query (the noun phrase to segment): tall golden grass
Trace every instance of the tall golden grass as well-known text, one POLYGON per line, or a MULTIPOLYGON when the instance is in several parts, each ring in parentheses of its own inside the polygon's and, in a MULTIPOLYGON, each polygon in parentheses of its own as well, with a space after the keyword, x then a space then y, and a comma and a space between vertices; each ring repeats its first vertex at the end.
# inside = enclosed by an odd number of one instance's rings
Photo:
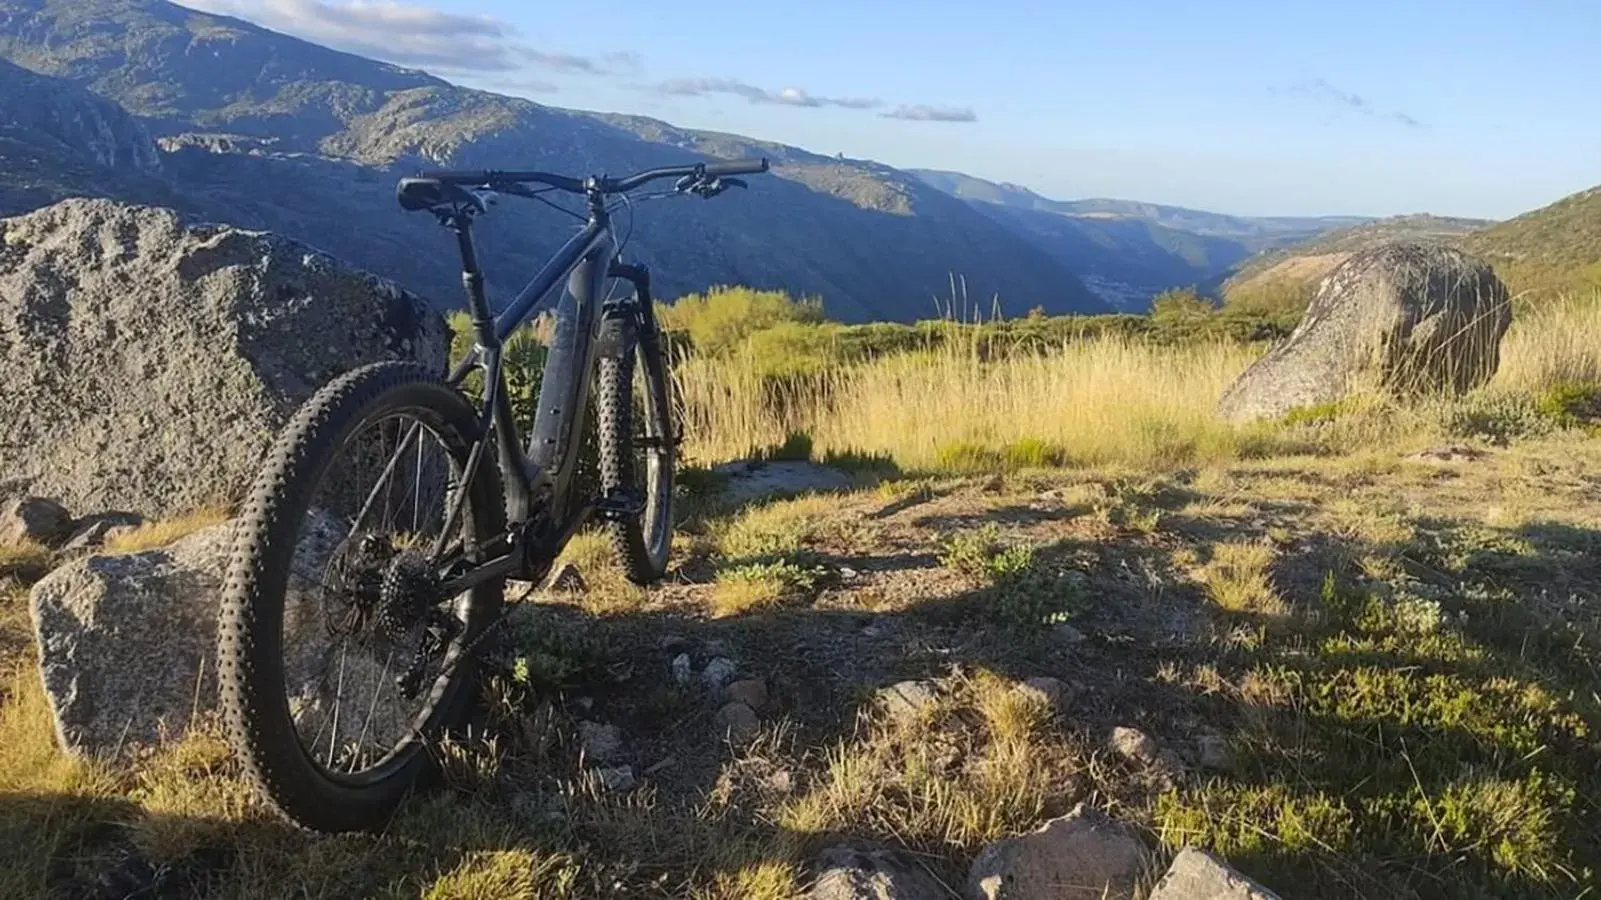
MULTIPOLYGON (((972 461, 1088 465, 1123 464, 1139 467, 1195 464, 1302 450, 1305 441, 1281 439, 1283 430, 1272 425, 1232 426, 1217 420, 1212 413, 1220 394, 1266 348, 1221 342, 1166 346, 1120 337, 1106 337, 986 359, 976 343, 950 342, 938 349, 895 355, 840 367, 816 377, 777 384, 763 378, 753 357, 742 354, 681 359, 674 370, 685 419, 687 457, 707 464, 780 444, 795 431, 810 435, 814 454, 878 454, 908 469, 951 469, 972 461)), ((1486 390, 1493 393, 1532 394, 1560 383, 1601 383, 1601 302, 1601 296, 1554 303, 1521 313, 1503 340, 1500 371, 1486 390)), ((1392 428, 1414 433, 1440 418, 1436 415, 1397 415, 1381 427, 1366 422, 1363 441, 1401 437, 1382 433, 1392 428)))

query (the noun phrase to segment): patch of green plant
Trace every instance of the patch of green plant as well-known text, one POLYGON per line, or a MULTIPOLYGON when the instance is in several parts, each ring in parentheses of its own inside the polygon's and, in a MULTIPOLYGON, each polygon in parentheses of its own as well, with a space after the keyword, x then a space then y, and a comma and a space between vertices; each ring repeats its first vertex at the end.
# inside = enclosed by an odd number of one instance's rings
POLYGON ((987 609, 1000 624, 1025 627, 1064 621, 1083 604, 1078 586, 1059 574, 1053 574, 1042 564, 1033 545, 1004 541, 995 522, 956 534, 946 540, 939 558, 946 567, 980 579, 986 583, 987 609))
POLYGON ((1302 425, 1316 425, 1332 422, 1351 413, 1359 406, 1353 398, 1342 398, 1336 400, 1296 408, 1291 410, 1282 417, 1281 424, 1290 427, 1302 425))
POLYGON ((1451 437, 1486 440, 1503 446, 1516 439, 1534 438, 1549 435, 1555 426, 1552 420, 1538 409, 1532 399, 1525 396, 1485 391, 1468 394, 1456 402, 1445 406, 1441 419, 1441 427, 1451 437))
POLYGON ((1354 811, 1337 795, 1315 790, 1301 791, 1281 782, 1257 786, 1217 782, 1198 792, 1171 792, 1158 796, 1153 821, 1159 838, 1170 847, 1203 846, 1227 858, 1243 856, 1277 856, 1319 851, 1330 853, 1348 852, 1357 841, 1358 827, 1354 811))
POLYGON ((1564 383, 1549 388, 1535 400, 1536 411, 1560 427, 1569 428, 1601 424, 1601 384, 1587 383, 1564 383))
POLYGON ((1050 468, 1068 465, 1069 457, 1065 449, 1051 442, 1035 438, 1024 438, 996 447, 992 447, 973 442, 950 442, 935 449, 934 469, 954 473, 1009 472, 1032 468, 1050 468))

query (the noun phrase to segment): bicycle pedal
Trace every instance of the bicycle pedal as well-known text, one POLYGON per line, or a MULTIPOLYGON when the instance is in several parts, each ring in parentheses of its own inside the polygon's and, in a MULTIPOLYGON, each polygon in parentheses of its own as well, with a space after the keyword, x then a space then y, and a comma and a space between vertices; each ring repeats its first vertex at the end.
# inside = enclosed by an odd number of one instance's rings
POLYGON ((594 515, 605 521, 619 522, 636 519, 644 513, 645 503, 636 496, 624 493, 612 495, 602 499, 595 507, 594 515))

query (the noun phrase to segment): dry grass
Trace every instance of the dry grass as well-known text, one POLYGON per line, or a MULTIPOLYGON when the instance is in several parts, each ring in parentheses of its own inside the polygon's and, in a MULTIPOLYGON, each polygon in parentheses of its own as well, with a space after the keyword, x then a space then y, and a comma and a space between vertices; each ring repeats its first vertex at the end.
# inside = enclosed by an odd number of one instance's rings
POLYGON ((1252 613, 1274 617, 1283 615, 1287 610, 1286 603, 1274 587, 1270 569, 1277 554, 1271 544, 1258 542, 1231 542, 1214 545, 1212 557, 1202 574, 1210 597, 1222 610, 1238 613, 1252 613))
POLYGON ((829 753, 826 771, 813 789, 785 805, 778 815, 779 825, 798 833, 873 832, 893 835, 912 848, 949 852, 953 848, 975 850, 987 842, 1032 826, 1047 808, 1079 794, 1078 775, 1085 765, 1084 752, 1050 727, 1051 712, 1037 693, 1019 690, 1010 680, 983 671, 947 680, 935 705, 914 717, 894 718, 875 713, 867 716, 857 736, 841 742, 829 753))
MULTIPOLYGON (((675 369, 686 418, 689 457, 705 462, 741 457, 800 432, 810 436, 814 457, 850 453, 883 454, 907 470, 990 471, 1000 468, 1124 465, 1151 471, 1315 450, 1337 454, 1407 442, 1421 444, 1448 435, 1458 403, 1434 401, 1407 408, 1385 403, 1346 403, 1326 416, 1333 424, 1309 438, 1274 424, 1231 427, 1211 415, 1220 393, 1258 356, 1262 349, 1220 342, 1171 346, 1118 337, 1104 338, 1014 353, 998 360, 985 359, 976 343, 955 340, 936 350, 897 354, 777 384, 763 378, 760 365, 744 354, 688 359, 675 369)), ((1502 346, 1500 373, 1474 403, 1497 407, 1530 399, 1554 385, 1601 382, 1601 344, 1590 338, 1601 331, 1601 297, 1590 296, 1520 311, 1502 346)))
POLYGON ((220 506, 208 506, 185 514, 162 520, 147 522, 128 532, 113 535, 105 544, 104 551, 110 553, 133 553, 167 546, 193 533, 228 520, 231 514, 229 510, 220 506))
POLYGON ((1503 341, 1501 366, 1491 386, 1507 392, 1532 394, 1559 385, 1577 383, 1601 383, 1601 309, 1601 294, 1587 297, 1568 297, 1521 311, 1503 341))
POLYGON ((1032 441, 1038 460, 1090 465, 1115 461, 1162 465, 1201 459, 1233 458, 1250 442, 1251 434, 1217 424, 1210 411, 1225 386, 1256 357, 1253 350, 1220 343, 1180 348, 1161 348, 1128 340, 1108 338, 986 363, 969 347, 953 345, 937 351, 896 355, 863 365, 842 368, 794 392, 779 411, 764 396, 760 379, 742 358, 691 360, 679 368, 680 395, 688 411, 690 456, 706 461, 743 455, 752 447, 776 445, 794 430, 810 433, 815 454, 856 452, 887 454, 904 468, 943 468, 967 446, 1002 448, 1032 441))

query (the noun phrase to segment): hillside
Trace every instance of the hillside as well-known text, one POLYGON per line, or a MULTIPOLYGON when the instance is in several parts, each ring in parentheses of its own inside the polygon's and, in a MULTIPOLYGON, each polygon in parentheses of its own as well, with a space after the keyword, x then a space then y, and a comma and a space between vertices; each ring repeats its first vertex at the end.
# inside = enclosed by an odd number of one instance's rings
MULTIPOLYGON (((429 222, 400 214, 391 197, 395 176, 422 166, 522 166, 574 172, 621 172, 709 155, 769 155, 777 177, 757 179, 749 193, 727 195, 710 206, 684 201, 642 209, 628 252, 654 268, 662 296, 672 297, 718 283, 742 283, 823 296, 831 316, 846 321, 907 320, 930 315, 957 274, 975 299, 998 295, 1007 313, 1040 305, 1053 314, 1109 308, 1056 259, 1010 230, 908 174, 881 166, 839 160, 735 136, 684 131, 655 120, 582 113, 455 86, 430 75, 341 53, 226 17, 195 12, 160 0, 0 0, 0 58, 115 102, 138 118, 159 144, 160 179, 174 195, 171 205, 240 225, 284 231, 402 282, 448 307, 460 293, 446 239, 429 222)), ((492 291, 511 292, 571 230, 573 221, 546 208, 503 206, 481 232, 492 291)), ((29 182, 57 186, 14 197, 0 212, 15 212, 62 193, 92 193, 141 200, 118 180, 64 175, 50 155, 33 154, 49 170, 28 175, 29 182)))
POLYGON ((1452 241, 1492 224, 1489 220, 1443 217, 1424 214, 1390 217, 1328 232, 1292 246, 1258 255, 1232 273, 1222 285, 1225 293, 1253 288, 1267 281, 1308 282, 1320 279, 1353 252, 1393 240, 1452 241))
POLYGON ((1118 199, 1094 198, 1065 201, 1048 199, 1020 185, 993 182, 956 172, 916 169, 910 171, 928 183, 965 200, 1093 218, 1129 218, 1142 219, 1170 228, 1206 236, 1236 238, 1253 252, 1276 242, 1299 240, 1311 235, 1368 221, 1362 217, 1241 217, 1181 207, 1118 199))
POLYGON ((1107 300, 1122 309, 1140 311, 1152 295, 1170 287, 1219 282, 1235 265, 1266 249, 1290 245, 1328 230, 1366 221, 1351 217, 1238 217, 1172 206, 1113 199, 1051 200, 1019 185, 991 182, 960 173, 930 170, 911 170, 922 180, 960 199, 1026 238, 1067 266, 1107 300))
POLYGON ((47 204, 68 195, 112 190, 127 198, 156 203, 173 199, 161 183, 161 157, 146 129, 119 106, 67 82, 40 76, 0 59, 0 214, 47 204))
POLYGON ((1539 295, 1585 292, 1601 289, 1601 185, 1573 194, 1554 203, 1469 235, 1462 242, 1465 248, 1486 257, 1515 292, 1529 291, 1539 295))

